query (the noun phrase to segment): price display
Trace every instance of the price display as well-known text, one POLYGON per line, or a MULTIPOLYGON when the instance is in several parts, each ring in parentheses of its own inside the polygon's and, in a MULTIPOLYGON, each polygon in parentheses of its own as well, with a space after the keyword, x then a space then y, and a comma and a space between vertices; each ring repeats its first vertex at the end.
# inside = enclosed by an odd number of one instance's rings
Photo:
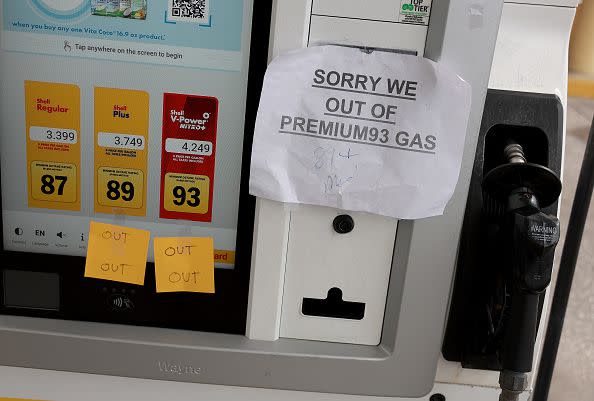
POLYGON ((102 147, 110 147, 124 149, 132 149, 145 150, 145 141, 144 136, 136 135, 131 135, 112 133, 100 132, 98 135, 98 145, 102 147))
POLYGON ((54 128, 32 126, 29 130, 30 139, 33 141, 42 142, 64 143, 73 144, 77 144, 77 131, 72 129, 54 128))
POLYGON ((212 151, 213 147, 211 142, 206 141, 188 140, 173 138, 166 138, 166 151, 170 153, 192 154, 209 156, 212 155, 212 151))

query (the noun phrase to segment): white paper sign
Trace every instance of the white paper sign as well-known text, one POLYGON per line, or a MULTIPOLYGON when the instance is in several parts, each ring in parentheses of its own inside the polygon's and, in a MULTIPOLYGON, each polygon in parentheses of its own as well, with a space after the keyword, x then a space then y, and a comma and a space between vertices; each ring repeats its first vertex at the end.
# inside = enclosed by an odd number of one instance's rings
POLYGON ((266 73, 255 129, 251 165, 250 194, 282 202, 322 205, 347 210, 367 212, 404 219, 414 219, 443 214, 444 208, 452 195, 459 175, 471 100, 471 86, 442 65, 424 58, 388 52, 374 51, 369 54, 355 48, 332 46, 318 46, 288 53, 277 58, 270 64, 266 73))

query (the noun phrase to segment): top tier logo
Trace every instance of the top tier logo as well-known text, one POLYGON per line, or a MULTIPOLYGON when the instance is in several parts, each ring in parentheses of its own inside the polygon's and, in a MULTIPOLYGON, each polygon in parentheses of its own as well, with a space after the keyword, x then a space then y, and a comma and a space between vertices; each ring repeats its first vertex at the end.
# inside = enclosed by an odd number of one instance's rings
POLYGON ((420 25, 428 25, 431 7, 431 0, 401 0, 400 8, 399 13, 399 17, 398 21, 404 23, 420 25))

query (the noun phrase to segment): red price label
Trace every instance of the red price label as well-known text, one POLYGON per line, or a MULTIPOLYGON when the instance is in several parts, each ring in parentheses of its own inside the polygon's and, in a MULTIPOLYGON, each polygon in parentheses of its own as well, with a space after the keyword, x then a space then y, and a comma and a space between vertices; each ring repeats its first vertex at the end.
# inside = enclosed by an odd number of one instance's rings
POLYGON ((165 93, 164 98, 162 147, 161 185, 160 202, 160 218, 179 219, 207 222, 212 221, 212 206, 215 166, 217 121, 218 115, 218 100, 213 97, 165 93))

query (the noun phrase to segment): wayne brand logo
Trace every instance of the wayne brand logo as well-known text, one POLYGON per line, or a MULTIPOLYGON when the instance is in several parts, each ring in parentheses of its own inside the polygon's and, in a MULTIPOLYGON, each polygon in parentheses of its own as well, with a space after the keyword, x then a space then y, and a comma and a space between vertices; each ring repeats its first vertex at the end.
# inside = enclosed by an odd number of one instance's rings
POLYGON ((201 368, 196 368, 190 365, 185 365, 177 363, 161 361, 157 361, 157 364, 161 372, 169 374, 186 375, 199 375, 203 372, 201 368))
POLYGON ((210 118, 210 113, 206 112, 202 114, 202 119, 198 118, 186 118, 184 110, 170 110, 170 116, 172 123, 177 123, 179 128, 182 129, 202 131, 206 130, 206 124, 210 118))

